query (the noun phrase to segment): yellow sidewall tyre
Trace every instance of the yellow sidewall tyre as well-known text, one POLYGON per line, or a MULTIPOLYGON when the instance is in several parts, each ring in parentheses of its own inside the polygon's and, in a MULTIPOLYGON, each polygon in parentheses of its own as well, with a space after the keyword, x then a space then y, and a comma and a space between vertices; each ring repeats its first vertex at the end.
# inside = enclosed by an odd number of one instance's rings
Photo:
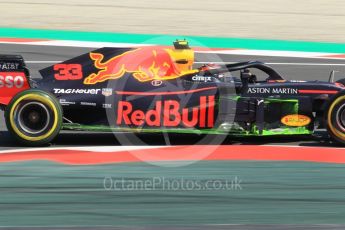
POLYGON ((339 143, 344 144, 345 144, 345 91, 339 93, 332 98, 328 103, 325 113, 325 121, 327 128, 327 130, 332 139, 339 143))
POLYGON ((6 108, 5 113, 5 119, 7 128, 10 133, 21 143, 28 146, 41 146, 49 143, 57 136, 61 129, 63 120, 62 119, 62 107, 52 94, 36 89, 29 89, 18 94, 14 97, 6 108))

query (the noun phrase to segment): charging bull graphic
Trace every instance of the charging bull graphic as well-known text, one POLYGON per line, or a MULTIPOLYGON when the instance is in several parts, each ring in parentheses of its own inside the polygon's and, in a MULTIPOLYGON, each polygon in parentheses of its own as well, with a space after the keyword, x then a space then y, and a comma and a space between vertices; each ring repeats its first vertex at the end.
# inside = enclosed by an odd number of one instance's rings
POLYGON ((173 79, 179 77, 181 73, 172 56, 172 50, 161 47, 143 47, 125 52, 122 54, 114 57, 107 61, 104 61, 104 55, 99 53, 90 53, 90 58, 94 61, 94 65, 99 71, 88 76, 84 79, 84 84, 94 84, 106 81, 120 78, 127 73, 132 73, 133 75, 138 81, 143 82, 154 80, 162 80, 173 79))

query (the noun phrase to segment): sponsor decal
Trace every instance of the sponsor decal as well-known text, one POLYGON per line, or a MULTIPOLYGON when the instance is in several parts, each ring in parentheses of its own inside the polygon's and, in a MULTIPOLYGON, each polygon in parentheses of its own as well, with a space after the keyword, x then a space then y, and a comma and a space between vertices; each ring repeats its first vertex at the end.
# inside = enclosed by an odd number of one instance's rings
POLYGON ((104 95, 106 97, 113 95, 113 89, 111 88, 103 88, 102 91, 102 95, 104 95))
POLYGON ((272 88, 272 93, 275 94, 298 94, 298 90, 297 89, 289 88, 272 88))
POLYGON ((79 80, 83 78, 82 66, 79 64, 55 64, 53 68, 55 72, 54 77, 57 80, 79 80))
POLYGON ((288 88, 273 88, 255 87, 249 87, 247 91, 248 94, 298 94, 298 89, 288 88))
POLYGON ((100 89, 66 89, 54 88, 53 91, 54 89, 54 94, 85 94, 96 95, 102 90, 100 89))
POLYGON ((91 60, 94 61, 94 65, 98 72, 91 74, 84 79, 84 84, 95 84, 109 80, 119 79, 127 73, 132 74, 134 78, 141 82, 145 82, 155 80, 166 80, 178 78, 181 74, 181 73, 172 57, 172 50, 162 47, 143 47, 135 49, 123 53, 123 54, 113 57, 106 61, 103 54, 99 53, 90 53, 91 60))
POLYGON ((18 88, 18 89, 23 87, 25 83, 25 78, 24 73, 12 73, 0 72, 0 88, 18 88))
POLYGON ((80 102, 80 105, 87 106, 96 106, 96 103, 92 102, 80 102))
POLYGON ((162 85, 163 81, 159 80, 155 80, 151 81, 152 86, 158 87, 158 86, 162 85))
POLYGON ((112 104, 102 104, 102 108, 107 109, 111 109, 112 108, 112 104))
POLYGON ((139 110, 135 110, 131 102, 127 101, 119 101, 118 104, 117 119, 116 121, 117 125, 130 125, 141 126, 145 124, 152 127, 175 127, 182 126, 190 128, 197 126, 201 128, 214 128, 214 116, 215 96, 201 96, 199 102, 199 106, 191 108, 185 108, 181 105, 179 101, 174 100, 156 101, 154 109, 146 111, 139 110))
POLYGON ((19 69, 19 63, 1 62, 3 63, 0 63, 0 69, 3 70, 15 70, 19 69))
POLYGON ((250 89, 249 87, 247 93, 256 94, 260 94, 258 93, 263 94, 269 94, 271 92, 270 89, 271 88, 255 88, 251 87, 250 89))
POLYGON ((288 115, 283 117, 281 120, 282 123, 287 126, 291 126, 298 127, 305 126, 309 124, 310 124, 311 120, 308 116, 296 114, 291 114, 293 115, 288 115))
POLYGON ((61 105, 66 106, 70 105, 74 105, 77 103, 68 101, 65 99, 60 99, 59 101, 61 105))
POLYGON ((202 76, 196 75, 192 77, 193 82, 194 81, 203 82, 211 82, 212 80, 213 79, 209 76, 202 76))

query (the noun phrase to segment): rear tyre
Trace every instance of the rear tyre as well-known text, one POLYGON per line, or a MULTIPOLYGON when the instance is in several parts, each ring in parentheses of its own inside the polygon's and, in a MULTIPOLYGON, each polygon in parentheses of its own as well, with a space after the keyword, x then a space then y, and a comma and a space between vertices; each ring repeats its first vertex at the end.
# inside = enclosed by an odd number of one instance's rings
POLYGON ((345 144, 345 91, 342 91, 329 101, 326 111, 325 115, 325 119, 327 126, 327 128, 328 132, 332 139, 339 143, 344 144, 345 144))
POLYGON ((43 91, 34 89, 30 89, 20 93, 14 97, 6 108, 5 115, 6 125, 9 132, 21 143, 28 146, 41 146, 49 143, 56 137, 60 130, 62 125, 62 109, 60 105, 53 95, 43 91))

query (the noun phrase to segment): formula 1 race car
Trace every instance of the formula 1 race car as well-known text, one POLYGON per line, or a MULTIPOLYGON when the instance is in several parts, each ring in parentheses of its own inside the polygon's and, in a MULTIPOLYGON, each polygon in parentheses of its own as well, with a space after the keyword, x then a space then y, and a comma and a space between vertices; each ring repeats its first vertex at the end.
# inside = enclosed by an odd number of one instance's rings
POLYGON ((186 40, 174 42, 174 47, 147 46, 136 48, 103 48, 41 70, 42 79, 36 81, 30 78, 22 56, 6 55, 0 56, 0 103, 5 111, 5 120, 8 129, 18 141, 26 145, 35 146, 47 144, 57 136, 61 129, 70 130, 128 132, 142 132, 147 133, 160 132, 207 134, 225 134, 239 136, 256 136, 313 134, 316 129, 325 127, 333 140, 345 144, 345 79, 335 82, 332 75, 328 81, 287 81, 277 72, 263 63, 255 61, 220 65, 209 64, 193 69, 194 53, 186 40), (254 73, 258 72, 266 77, 260 80, 254 73))

